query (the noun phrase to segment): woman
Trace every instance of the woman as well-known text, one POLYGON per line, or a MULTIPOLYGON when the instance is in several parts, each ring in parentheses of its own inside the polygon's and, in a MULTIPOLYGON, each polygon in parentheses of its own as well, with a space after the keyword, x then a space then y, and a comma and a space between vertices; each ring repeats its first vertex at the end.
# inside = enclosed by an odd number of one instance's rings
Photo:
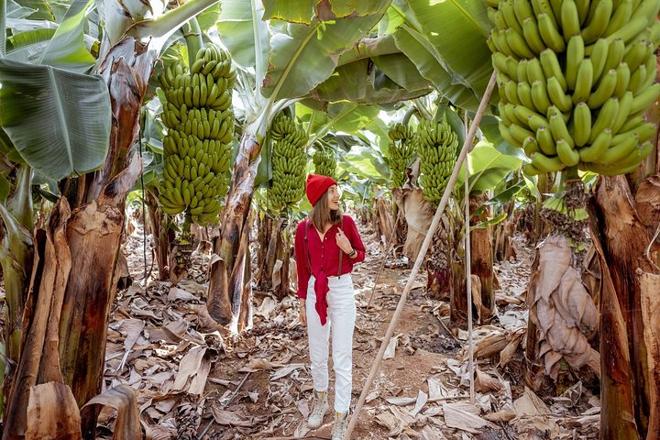
POLYGON ((314 401, 307 425, 312 429, 319 428, 328 409, 327 395, 328 385, 328 347, 329 335, 332 327, 332 353, 335 376, 335 421, 332 434, 332 440, 342 440, 348 424, 348 416, 352 387, 352 344, 356 313, 353 284, 351 274, 353 265, 365 259, 365 249, 354 221, 350 216, 342 215, 339 205, 340 195, 336 181, 330 177, 311 174, 307 177, 306 194, 313 207, 308 218, 298 224, 295 239, 295 254, 298 277, 298 296, 301 300, 300 311, 301 321, 307 326, 312 375, 314 388, 314 401))

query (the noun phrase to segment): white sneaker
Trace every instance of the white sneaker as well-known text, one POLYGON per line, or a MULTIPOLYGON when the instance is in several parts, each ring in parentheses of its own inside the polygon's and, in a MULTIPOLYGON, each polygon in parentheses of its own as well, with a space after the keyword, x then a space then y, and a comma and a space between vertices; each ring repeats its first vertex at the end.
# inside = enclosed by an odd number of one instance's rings
POLYGON ((307 425, 310 429, 315 429, 321 426, 323 422, 324 417, 328 412, 329 408, 327 400, 328 392, 322 392, 314 391, 314 401, 313 405, 312 410, 308 418, 307 425))
POLYGON ((335 419, 333 428, 332 433, 332 440, 343 440, 347 430, 349 421, 348 412, 343 413, 335 412, 335 419))

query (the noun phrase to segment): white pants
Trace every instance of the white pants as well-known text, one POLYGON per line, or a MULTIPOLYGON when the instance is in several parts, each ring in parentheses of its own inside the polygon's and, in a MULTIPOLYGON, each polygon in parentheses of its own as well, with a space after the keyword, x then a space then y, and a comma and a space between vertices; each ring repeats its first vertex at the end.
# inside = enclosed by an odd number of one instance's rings
POLYGON ((332 327, 332 354, 335 377, 335 411, 344 413, 348 411, 351 399, 352 387, 352 349, 353 335, 356 316, 353 282, 350 274, 346 274, 339 277, 328 277, 329 291, 327 295, 328 312, 326 325, 322 327, 318 313, 315 309, 316 297, 314 290, 315 277, 311 277, 309 281, 306 304, 307 327, 313 384, 316 391, 328 391, 328 375, 329 335, 332 327))

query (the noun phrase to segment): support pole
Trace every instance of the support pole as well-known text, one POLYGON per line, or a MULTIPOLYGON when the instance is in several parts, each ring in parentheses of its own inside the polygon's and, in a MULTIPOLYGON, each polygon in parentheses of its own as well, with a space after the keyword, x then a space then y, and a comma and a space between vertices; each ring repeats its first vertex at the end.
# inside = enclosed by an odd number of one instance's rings
MULTIPOLYGON (((468 362, 469 384, 469 391, 470 403, 474 404, 475 400, 474 371, 474 361, 473 357, 474 347, 472 321, 472 306, 473 302, 471 288, 471 257, 470 222, 469 189, 469 173, 466 172, 466 177, 464 185, 465 223, 465 266, 466 282, 467 304, 468 338, 468 362)), ((469 120, 466 114, 465 121, 465 126, 467 131, 469 120)))
POLYGON ((496 73, 493 72, 474 119, 457 160, 431 224, 399 301, 382 342, 378 353, 372 364, 371 369, 351 418, 344 440, 349 440, 372 384, 380 368, 386 348, 392 336, 404 307, 408 295, 425 257, 438 224, 448 202, 451 193, 456 183, 460 169, 472 147, 474 137, 496 84, 496 73))

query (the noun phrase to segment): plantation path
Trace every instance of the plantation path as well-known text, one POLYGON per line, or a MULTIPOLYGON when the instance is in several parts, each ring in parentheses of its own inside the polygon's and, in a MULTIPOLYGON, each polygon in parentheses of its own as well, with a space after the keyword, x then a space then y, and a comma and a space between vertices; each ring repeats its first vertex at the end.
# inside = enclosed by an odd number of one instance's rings
MULTIPOLYGON (((137 391, 142 421, 152 439, 189 439, 316 438, 330 438, 332 415, 327 415, 324 426, 312 433, 303 422, 313 388, 307 364, 306 333, 296 318, 296 299, 288 298, 279 304, 263 293, 255 292, 255 328, 235 342, 209 317, 204 304, 206 281, 204 271, 210 255, 196 252, 190 276, 173 289, 169 283, 151 281, 146 289, 139 285, 143 276, 142 235, 138 224, 125 247, 134 284, 119 295, 112 313, 106 360, 106 386, 127 383, 137 391)), ((352 439, 499 439, 532 438, 535 433, 544 433, 554 439, 597 438, 600 401, 578 383, 559 398, 539 398, 524 388, 522 347, 526 318, 524 295, 533 253, 520 239, 516 239, 518 261, 498 263, 498 317, 488 325, 475 326, 478 370, 476 404, 469 404, 466 358, 467 333, 459 330, 457 339, 447 331, 449 303, 425 297, 425 276, 420 276, 408 299, 387 359, 371 391, 352 439)), ((371 310, 366 305, 382 261, 380 251, 372 236, 366 234, 370 257, 357 271, 354 278, 358 294, 358 315, 354 346, 354 403, 356 402, 397 302, 408 273, 398 261, 390 261, 380 275, 371 310)), ((103 412, 100 419, 108 428, 105 438, 109 438, 115 415, 103 412)))

